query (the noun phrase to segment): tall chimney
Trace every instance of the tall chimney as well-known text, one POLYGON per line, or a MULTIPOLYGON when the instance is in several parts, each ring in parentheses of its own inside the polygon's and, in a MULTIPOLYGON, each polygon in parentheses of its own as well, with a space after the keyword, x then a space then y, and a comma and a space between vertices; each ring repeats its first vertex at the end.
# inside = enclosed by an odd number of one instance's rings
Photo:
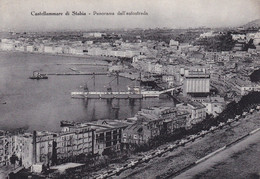
POLYGON ((37 163, 36 154, 36 135, 37 135, 36 131, 33 131, 33 164, 37 163))

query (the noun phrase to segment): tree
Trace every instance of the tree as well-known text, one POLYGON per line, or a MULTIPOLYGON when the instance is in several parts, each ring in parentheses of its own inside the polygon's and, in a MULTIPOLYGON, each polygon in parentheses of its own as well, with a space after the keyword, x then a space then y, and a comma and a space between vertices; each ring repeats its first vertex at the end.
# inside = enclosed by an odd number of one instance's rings
POLYGON ((258 69, 254 71, 250 76, 250 80, 253 82, 259 82, 260 80, 260 69, 258 69))
POLYGON ((10 158, 11 165, 12 163, 14 166, 15 169, 15 164, 17 160, 18 162, 18 158, 14 153, 10 158))

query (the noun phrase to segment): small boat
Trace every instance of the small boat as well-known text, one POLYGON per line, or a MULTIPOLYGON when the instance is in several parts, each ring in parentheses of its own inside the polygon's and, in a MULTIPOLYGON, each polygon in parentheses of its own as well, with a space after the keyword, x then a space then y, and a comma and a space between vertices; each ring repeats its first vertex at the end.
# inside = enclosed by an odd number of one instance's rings
POLYGON ((71 126, 75 126, 77 123, 73 121, 67 121, 63 120, 61 121, 60 122, 60 127, 66 127, 71 126))
POLYGON ((38 79, 36 80, 44 79, 48 79, 48 76, 45 74, 40 74, 39 72, 35 71, 33 72, 33 76, 30 76, 29 79, 38 79))

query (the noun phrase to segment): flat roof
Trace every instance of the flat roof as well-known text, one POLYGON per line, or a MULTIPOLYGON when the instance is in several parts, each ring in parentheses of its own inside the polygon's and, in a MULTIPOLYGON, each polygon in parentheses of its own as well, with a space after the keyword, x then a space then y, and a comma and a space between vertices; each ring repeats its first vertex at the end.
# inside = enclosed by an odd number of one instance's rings
POLYGON ((192 101, 188 101, 187 104, 189 104, 197 108, 203 108, 206 107, 202 104, 198 102, 192 101))
POLYGON ((100 120, 96 121, 93 121, 86 124, 89 124, 92 129, 96 129, 96 131, 98 131, 110 129, 125 127, 129 125, 130 123, 125 121, 117 120, 100 120))
POLYGON ((73 168, 80 166, 83 166, 85 164, 75 163, 67 163, 63 164, 55 166, 49 167, 52 169, 57 169, 60 173, 65 172, 66 169, 73 168))

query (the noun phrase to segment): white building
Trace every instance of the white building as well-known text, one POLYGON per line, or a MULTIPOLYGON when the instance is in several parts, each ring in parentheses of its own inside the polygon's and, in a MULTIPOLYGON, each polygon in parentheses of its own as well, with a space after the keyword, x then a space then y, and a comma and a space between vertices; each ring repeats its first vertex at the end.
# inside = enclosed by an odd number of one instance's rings
POLYGON ((85 44, 88 45, 92 45, 93 43, 93 41, 86 41, 85 44))
POLYGON ((189 71, 185 71, 184 78, 184 82, 183 91, 185 97, 188 93, 209 93, 210 91, 210 76, 207 72, 206 74, 205 68, 204 70, 202 69, 203 70, 189 71))
POLYGON ((28 45, 26 49, 27 52, 33 52, 34 51, 34 47, 32 45, 28 45))
POLYGON ((107 35, 105 33, 95 32, 93 33, 83 33, 83 37, 88 38, 88 37, 92 37, 101 38, 103 34, 104 35, 107 35))
POLYGON ((242 86, 240 87, 241 93, 241 95, 245 95, 252 91, 256 91, 260 92, 260 85, 251 85, 247 86, 242 86))
POLYGON ((178 46, 179 44, 179 42, 171 39, 169 45, 170 46, 178 46))
POLYGON ((15 47, 16 52, 17 51, 24 52, 26 51, 26 48, 23 46, 18 45, 16 46, 15 47))
POLYGON ((11 43, 0 43, 1 50, 7 51, 11 51, 14 50, 14 45, 11 43))
POLYGON ((53 46, 45 46, 44 49, 45 53, 55 53, 54 49, 53 51, 53 46))
POLYGON ((70 47, 70 50, 69 50, 71 54, 80 55, 84 55, 83 50, 82 48, 78 47, 70 47))
POLYGON ((54 54, 55 53, 59 54, 63 52, 63 51, 62 47, 58 46, 57 46, 53 47, 54 54))
POLYGON ((200 103, 199 102, 189 101, 185 103, 183 103, 177 104, 176 107, 177 109, 183 111, 181 110, 188 111, 190 114, 190 119, 187 123, 187 126, 189 126, 193 124, 199 123, 200 122, 206 118, 206 107, 200 103))
POLYGON ((223 103, 215 102, 202 102, 203 105, 206 106, 206 113, 211 114, 215 117, 223 111, 224 107, 223 103))
POLYGON ((231 34, 233 40, 245 40, 246 39, 246 35, 244 34, 231 34))
POLYGON ((200 38, 207 38, 216 36, 216 33, 215 35, 213 31, 209 31, 211 32, 207 32, 200 34, 200 38))

